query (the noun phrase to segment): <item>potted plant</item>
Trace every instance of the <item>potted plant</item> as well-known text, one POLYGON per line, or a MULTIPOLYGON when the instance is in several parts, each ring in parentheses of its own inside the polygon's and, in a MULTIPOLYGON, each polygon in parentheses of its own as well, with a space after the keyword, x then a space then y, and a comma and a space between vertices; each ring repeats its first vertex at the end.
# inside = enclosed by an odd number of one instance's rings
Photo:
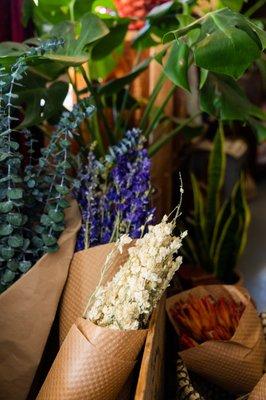
POLYGON ((224 135, 221 123, 215 137, 212 150, 209 157, 207 183, 205 188, 197 179, 195 175, 191 174, 191 181, 193 196, 193 208, 186 221, 186 224, 189 234, 184 246, 184 252, 186 259, 190 266, 183 269, 180 276, 186 283, 195 284, 216 282, 231 283, 236 283, 239 279, 239 275, 236 269, 240 255, 241 255, 246 245, 248 228, 250 220, 250 213, 245 194, 244 180, 242 176, 237 181, 229 197, 225 198, 223 194, 223 190, 225 178, 226 158, 224 148, 224 135))

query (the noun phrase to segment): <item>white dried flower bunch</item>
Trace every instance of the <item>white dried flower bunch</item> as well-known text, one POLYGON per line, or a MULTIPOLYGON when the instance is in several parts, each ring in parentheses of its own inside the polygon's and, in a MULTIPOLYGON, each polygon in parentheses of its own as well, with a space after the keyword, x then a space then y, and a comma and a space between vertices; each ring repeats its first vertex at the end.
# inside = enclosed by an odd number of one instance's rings
MULTIPOLYGON (((142 329, 146 327, 150 316, 154 308, 158 303, 163 293, 168 286, 174 274, 178 269, 182 262, 182 257, 176 255, 182 244, 182 239, 186 236, 187 232, 183 232, 179 237, 174 236, 173 233, 176 223, 177 213, 175 218, 170 222, 166 215, 159 224, 153 226, 149 226, 148 231, 143 237, 135 241, 132 246, 128 249, 128 259, 120 268, 111 281, 104 285, 99 285, 93 295, 87 309, 85 316, 97 325, 113 329, 128 330, 142 329)), ((102 273, 108 269, 114 258, 117 251, 122 253, 124 245, 129 243, 133 240, 128 236, 124 234, 116 244, 114 250, 107 259, 102 273)))

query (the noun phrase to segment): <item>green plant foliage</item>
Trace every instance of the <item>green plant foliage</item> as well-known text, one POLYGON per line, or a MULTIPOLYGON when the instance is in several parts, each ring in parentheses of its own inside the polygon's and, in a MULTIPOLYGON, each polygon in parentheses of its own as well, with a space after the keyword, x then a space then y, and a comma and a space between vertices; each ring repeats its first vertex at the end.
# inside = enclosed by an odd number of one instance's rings
POLYGON ((260 57, 265 47, 265 41, 266 35, 264 31, 259 28, 242 15, 227 8, 225 8, 212 12, 186 26, 175 31, 170 32, 166 35, 166 39, 169 38, 176 39, 182 37, 188 41, 187 35, 192 31, 196 30, 199 32, 197 39, 191 46, 194 56, 195 63, 200 67, 213 72, 230 76, 234 78, 239 78, 252 63, 255 60, 260 57))
POLYGON ((21 84, 28 68, 28 59, 33 60, 43 56, 46 51, 55 50, 63 44, 61 40, 45 41, 38 47, 32 47, 19 57, 11 68, 0 68, 0 209, 0 293, 6 289, 25 272, 46 252, 53 252, 58 249, 57 240, 64 227, 64 209, 70 205, 66 198, 70 192, 73 180, 70 174, 72 166, 72 159, 69 152, 70 142, 77 128, 84 119, 90 116, 94 109, 86 100, 74 107, 73 112, 64 112, 47 148, 42 150, 42 156, 37 163, 34 148, 34 141, 30 131, 23 128, 25 121, 21 124, 16 116, 19 110, 17 104, 19 96, 14 90, 18 87, 22 94, 21 84), (24 159, 20 152, 19 136, 24 136, 27 149, 27 155, 24 159))
POLYGON ((248 227, 250 222, 250 213, 246 198, 243 177, 237 182, 229 198, 224 200, 222 193, 224 184, 225 168, 224 139, 222 127, 220 127, 216 135, 210 156, 208 168, 208 173, 207 190, 203 191, 197 179, 192 175, 191 179, 194 202, 193 214, 187 218, 187 226, 189 233, 189 237, 186 241, 184 255, 194 264, 199 265, 207 271, 212 273, 224 282, 231 283, 234 278, 234 270, 246 244, 248 227))
POLYGON ((180 42, 176 40, 172 46, 169 56, 166 63, 164 67, 164 72, 169 79, 177 86, 189 91, 188 73, 189 61, 189 53, 190 51, 188 46, 185 42, 180 42))

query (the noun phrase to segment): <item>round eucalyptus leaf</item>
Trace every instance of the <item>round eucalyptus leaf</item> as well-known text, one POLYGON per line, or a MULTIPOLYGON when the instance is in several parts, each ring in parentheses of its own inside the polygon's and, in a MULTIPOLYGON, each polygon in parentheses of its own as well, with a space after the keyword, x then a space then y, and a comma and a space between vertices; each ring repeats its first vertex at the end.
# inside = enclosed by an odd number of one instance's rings
POLYGON ((62 222, 64 219, 64 213, 62 211, 53 209, 50 209, 48 212, 49 217, 53 220, 51 221, 57 222, 55 223, 62 222))
POLYGON ((13 257, 15 252, 13 248, 9 247, 2 247, 1 250, 1 255, 4 260, 9 260, 13 257))
POLYGON ((21 261, 19 264, 19 269, 22 273, 26 273, 31 267, 32 265, 30 261, 28 261, 24 260, 26 261, 21 261))
POLYGON ((7 215, 7 220, 11 225, 15 226, 19 226, 23 225, 23 215, 19 213, 11 213, 7 215))
POLYGON ((8 213, 13 209, 13 205, 12 201, 7 201, 5 202, 0 202, 0 213, 8 213))
POLYGON ((12 271, 8 269, 7 268, 2 277, 2 282, 5 284, 9 283, 13 281, 15 277, 15 272, 12 271))
POLYGON ((10 225, 0 225, 0 236, 6 236, 10 235, 13 231, 13 227, 10 225))
POLYGON ((62 185, 56 185, 56 191, 60 194, 65 195, 69 193, 69 190, 66 186, 62 185))
POLYGON ((18 262, 14 260, 11 260, 7 262, 7 268, 12 271, 15 272, 17 271, 19 267, 19 263, 18 262))
POLYGON ((7 190, 7 197, 12 200, 22 199, 21 198, 23 197, 23 193, 22 189, 18 188, 15 188, 7 190))
POLYGON ((23 237, 18 235, 13 235, 15 236, 10 236, 8 240, 8 243, 10 247, 14 248, 18 248, 23 246, 23 237))

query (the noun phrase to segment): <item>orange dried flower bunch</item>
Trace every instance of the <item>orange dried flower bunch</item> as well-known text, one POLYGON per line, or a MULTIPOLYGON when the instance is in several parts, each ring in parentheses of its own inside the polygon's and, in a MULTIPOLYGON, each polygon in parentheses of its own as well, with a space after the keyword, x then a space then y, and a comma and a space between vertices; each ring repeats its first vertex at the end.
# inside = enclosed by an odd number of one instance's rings
POLYGON ((140 29, 144 25, 144 21, 145 17, 153 7, 157 6, 166 2, 168 0, 136 0, 132 1, 128 0, 115 0, 115 2, 118 12, 121 17, 135 17, 137 20, 131 23, 129 27, 131 29, 136 30, 140 29))
POLYGON ((234 334, 245 307, 242 302, 237 303, 232 299, 226 299, 224 296, 216 300, 210 295, 200 298, 190 295, 186 301, 178 300, 170 310, 172 317, 177 324, 180 334, 180 345, 182 349, 190 348, 209 340, 229 340, 234 334))

